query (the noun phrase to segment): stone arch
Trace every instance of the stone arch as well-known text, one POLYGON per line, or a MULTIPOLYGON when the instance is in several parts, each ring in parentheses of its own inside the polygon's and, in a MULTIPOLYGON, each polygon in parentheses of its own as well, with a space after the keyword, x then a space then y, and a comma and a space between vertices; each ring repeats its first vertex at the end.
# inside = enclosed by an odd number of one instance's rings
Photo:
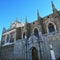
POLYGON ((56 27, 56 25, 52 22, 48 22, 47 25, 47 33, 53 32, 57 32, 56 27))

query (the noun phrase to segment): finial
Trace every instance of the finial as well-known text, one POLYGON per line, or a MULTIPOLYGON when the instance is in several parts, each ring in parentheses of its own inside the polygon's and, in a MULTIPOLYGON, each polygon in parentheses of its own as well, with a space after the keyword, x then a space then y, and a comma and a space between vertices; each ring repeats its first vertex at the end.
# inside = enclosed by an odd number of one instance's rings
POLYGON ((27 15, 25 18, 25 24, 27 24, 27 15))
POLYGON ((16 17, 15 22, 18 22, 18 17, 16 17))
POLYGON ((54 12, 58 11, 57 10, 55 7, 55 6, 52 0, 51 1, 53 13, 54 12))
POLYGON ((37 8, 37 18, 40 19, 41 18, 39 14, 39 10, 37 8))
POLYGON ((53 8, 55 8, 53 1, 51 1, 52 7, 53 8))
POLYGON ((6 32, 6 28, 4 26, 3 29, 3 33, 6 32))

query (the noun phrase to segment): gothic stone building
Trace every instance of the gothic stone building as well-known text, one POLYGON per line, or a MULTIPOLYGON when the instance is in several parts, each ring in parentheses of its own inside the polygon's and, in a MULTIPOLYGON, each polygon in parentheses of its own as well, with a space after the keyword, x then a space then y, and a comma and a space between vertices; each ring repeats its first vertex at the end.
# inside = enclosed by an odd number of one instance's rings
POLYGON ((41 18, 39 15, 39 11, 37 11, 37 18, 38 16, 37 20, 31 23, 28 23, 27 21, 27 17, 26 20, 25 18, 26 22, 27 23, 23 24, 22 23, 17 21, 17 20, 13 23, 11 25, 9 30, 8 28, 8 30, 4 28, 2 33, 1 44, 1 60, 58 60, 60 57, 60 11, 57 11, 57 10, 54 5, 52 1, 52 7, 53 13, 49 15, 44 17, 45 18, 41 18))

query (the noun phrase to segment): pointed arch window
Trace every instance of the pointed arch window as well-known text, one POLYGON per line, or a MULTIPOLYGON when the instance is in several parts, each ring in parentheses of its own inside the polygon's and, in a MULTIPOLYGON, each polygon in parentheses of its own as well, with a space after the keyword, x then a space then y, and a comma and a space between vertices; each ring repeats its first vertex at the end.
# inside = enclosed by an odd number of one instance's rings
POLYGON ((51 23, 50 22, 48 26, 49 32, 55 32, 55 29, 53 24, 51 23))
POLYGON ((34 35, 37 37, 39 37, 38 29, 36 27, 34 30, 34 35))
POLYGON ((10 42, 14 42, 15 36, 15 32, 11 32, 13 33, 10 33, 10 42))
POLYGON ((9 42, 9 35, 7 35, 7 38, 6 42, 9 42))

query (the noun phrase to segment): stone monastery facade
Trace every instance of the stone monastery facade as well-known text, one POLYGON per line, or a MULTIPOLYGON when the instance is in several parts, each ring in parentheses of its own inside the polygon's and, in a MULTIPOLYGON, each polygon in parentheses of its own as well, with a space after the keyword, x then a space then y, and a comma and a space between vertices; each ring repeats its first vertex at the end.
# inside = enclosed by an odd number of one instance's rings
POLYGON ((54 5, 52 1, 52 7, 53 13, 49 15, 44 17, 45 18, 40 17, 39 12, 38 10, 37 13, 37 20, 31 23, 29 23, 27 22, 27 18, 24 20, 26 20, 25 24, 22 23, 16 20, 15 22, 11 24, 10 28, 8 30, 5 28, 3 28, 1 42, 1 60, 58 60, 60 57, 60 11, 57 10, 54 5))

